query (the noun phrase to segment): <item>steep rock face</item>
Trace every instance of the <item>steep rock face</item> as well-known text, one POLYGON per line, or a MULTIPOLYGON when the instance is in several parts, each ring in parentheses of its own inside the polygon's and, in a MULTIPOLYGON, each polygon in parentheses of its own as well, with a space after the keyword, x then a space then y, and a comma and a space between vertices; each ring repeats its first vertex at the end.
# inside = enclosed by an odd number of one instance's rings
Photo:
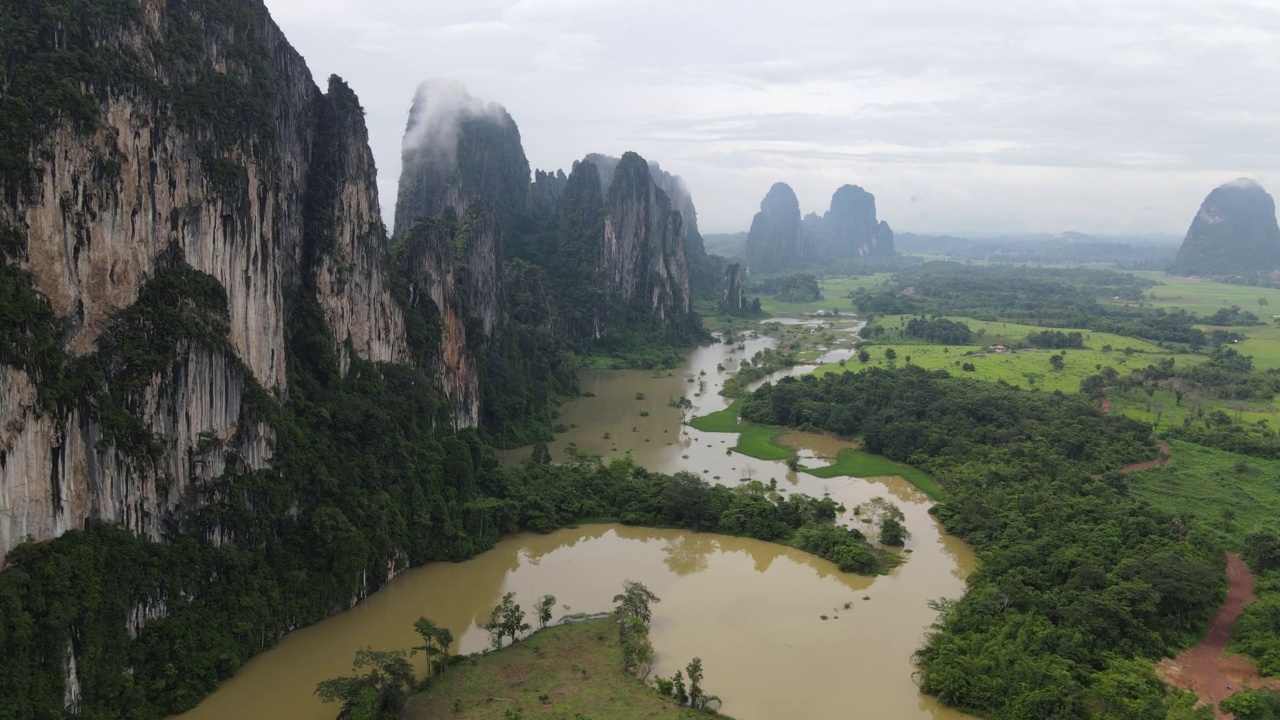
POLYGON ((1254 276, 1272 273, 1280 267, 1280 229, 1277 225, 1274 200, 1262 187, 1252 180, 1240 179, 1215 188, 1206 198, 1192 222, 1171 271, 1180 275, 1219 276, 1254 276))
POLYGON ((417 304, 429 299, 442 322, 438 373, 445 393, 452 404, 455 427, 474 427, 479 423, 481 407, 480 357, 486 343, 499 337, 503 325, 501 232, 496 212, 487 201, 474 200, 460 223, 450 208, 439 219, 418 221, 408 232, 405 249, 405 273, 411 280, 411 303, 417 304))
POLYGON ((313 153, 317 166, 312 173, 307 198, 307 248, 310 252, 311 284, 336 342, 344 371, 349 363, 346 341, 359 356, 375 362, 405 361, 407 354, 404 316, 392 297, 391 277, 377 193, 376 170, 359 102, 346 83, 333 76, 327 94, 319 105, 318 131, 313 153))
POLYGON ((888 224, 877 220, 874 196, 860 187, 852 185, 844 185, 833 194, 829 211, 824 215, 820 234, 811 240, 823 257, 880 259, 892 257, 895 253, 893 245, 893 234, 888 224))
POLYGON ((402 237, 418 220, 437 218, 448 207, 461 217, 474 199, 485 199, 501 211, 528 207, 530 200, 530 168, 522 147, 519 130, 511 116, 498 104, 486 104, 471 96, 457 83, 429 82, 419 87, 411 108, 402 151, 402 165, 395 217, 395 236, 402 237))
POLYGON ((605 202, 603 263, 607 292, 629 302, 640 300, 663 324, 682 325, 687 322, 691 300, 689 276, 684 244, 684 223, 680 214, 650 176, 648 163, 636 153, 626 153, 618 164, 605 202))
MULTIPOLYGON (((0 550, 6 553, 26 538, 49 539, 96 522, 112 522, 157 541, 170 539, 178 533, 182 520, 204 503, 203 488, 227 469, 254 470, 269 466, 275 433, 245 405, 245 382, 235 361, 224 354, 189 347, 163 375, 156 376, 131 402, 130 410, 153 432, 162 452, 152 460, 115 448, 99 419, 79 408, 60 418, 38 410, 31 380, 21 371, 0 365, 0 530, 0 550)), ((230 540, 214 531, 206 540, 217 543, 230 540)))
MULTIPOLYGON (((675 210, 681 214, 684 226, 684 249, 690 277, 691 292, 695 298, 717 299, 720 286, 722 262, 708 255, 697 224, 697 212, 690 192, 682 178, 662 169, 656 161, 649 161, 648 166, 653 181, 667 196, 675 210)), ((620 158, 594 153, 586 155, 585 161, 594 164, 599 171, 602 195, 608 195, 620 158)))
MULTIPOLYGON (((41 383, 53 380, 48 369, 18 358, 0 368, 0 552, 6 553, 27 535, 40 542, 95 522, 113 522, 157 540, 166 539, 203 501, 203 485, 231 466, 244 471, 266 467, 271 461, 272 432, 249 412, 244 399, 252 382, 285 391, 286 293, 307 284, 308 261, 316 271, 311 286, 335 337, 375 360, 397 359, 405 348, 403 321, 391 302, 385 261, 375 262, 384 241, 370 228, 379 221, 372 163, 354 96, 338 80, 326 98, 260 3, 234 5, 234 17, 205 17, 199 5, 140 0, 141 12, 86 31, 85 46, 146 74, 151 83, 97 88, 102 110, 88 121, 46 109, 60 120, 32 130, 28 172, 1 176, 0 230, 14 227, 26 242, 6 254, 10 272, 26 272, 65 326, 60 345, 71 359, 93 356, 113 317, 135 304, 144 285, 162 271, 162 258, 172 253, 225 288, 226 349, 191 344, 124 401, 126 413, 139 419, 154 443, 148 455, 116 444, 119 438, 82 399, 53 407, 39 399, 41 383)), ((117 379, 108 373, 99 382, 109 389, 117 379)))
POLYGON ((804 257, 804 248, 801 242, 801 218, 798 200, 792 188, 784 183, 776 183, 770 189, 761 203, 759 212, 754 216, 744 250, 744 259, 749 266, 763 272, 768 272, 794 264, 804 257))
POLYGON ((533 185, 531 189, 530 205, 533 210, 542 215, 553 215, 560 204, 568 179, 562 169, 552 172, 537 170, 535 172, 533 185))
POLYGON ((744 295, 742 283, 742 266, 738 263, 731 263, 726 269, 724 279, 724 286, 721 303, 723 309, 730 312, 740 312, 744 307, 744 295))

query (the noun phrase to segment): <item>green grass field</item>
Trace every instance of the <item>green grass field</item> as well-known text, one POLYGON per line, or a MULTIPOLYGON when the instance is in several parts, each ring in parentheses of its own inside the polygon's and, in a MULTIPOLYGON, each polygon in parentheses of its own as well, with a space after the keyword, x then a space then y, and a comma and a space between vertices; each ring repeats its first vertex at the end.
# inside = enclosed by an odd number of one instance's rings
MULTIPOLYGON (((741 404, 740 398, 724 410, 698 417, 689 422, 693 428, 706 432, 738 433, 738 441, 732 450, 754 458, 771 461, 785 461, 797 456, 796 450, 778 442, 778 437, 788 430, 782 427, 752 424, 738 424, 737 417, 741 404)), ((874 454, 848 449, 840 452, 834 464, 820 468, 805 468, 804 472, 819 478, 901 476, 934 499, 941 499, 941 490, 930 476, 916 469, 874 454)))
POLYGON ((941 490, 932 477, 910 466, 898 463, 881 456, 858 450, 847 449, 840 452, 835 464, 826 467, 805 470, 808 474, 821 478, 829 478, 846 476, 861 477, 900 476, 907 480, 935 500, 941 499, 941 490))
POLYGON ((1160 467, 1129 474, 1125 477, 1133 494, 1170 513, 1191 512, 1199 518, 1230 548, 1239 548, 1244 536, 1260 527, 1280 531, 1280 518, 1275 511, 1280 505, 1280 461, 1267 460, 1245 456, 1176 440, 1169 443, 1172 450, 1172 460, 1160 467), (1224 521, 1224 510, 1234 517, 1224 521))
POLYGON ((408 720, 422 720, 454 717, 478 720, 589 718, 601 720, 679 720, 708 717, 706 713, 680 707, 638 679, 621 671, 622 658, 616 628, 609 617, 551 627, 500 651, 472 657, 435 679, 428 689, 412 697, 402 717, 408 720))
MULTIPOLYGON (((1264 325, 1228 328, 1243 333, 1248 339, 1236 346, 1237 351, 1254 357, 1254 368, 1262 370, 1280 368, 1280 328, 1271 321, 1272 315, 1280 315, 1280 289, 1261 288, 1201 280, 1171 277, 1158 272, 1136 272, 1132 274, 1162 283, 1147 291, 1148 305, 1166 309, 1179 308, 1204 316, 1211 315, 1217 311, 1234 305, 1259 316, 1264 325), (1264 300, 1265 304, 1259 306, 1259 300, 1264 300)), ((1207 330, 1213 328, 1199 326, 1207 330)))
POLYGON ((876 273, 869 276, 833 278, 818 281, 824 299, 810 303, 787 303, 770 296, 760 296, 762 310, 775 317, 797 317, 823 310, 837 309, 842 313, 852 312, 852 305, 847 296, 857 288, 878 286, 891 277, 891 273, 876 273))

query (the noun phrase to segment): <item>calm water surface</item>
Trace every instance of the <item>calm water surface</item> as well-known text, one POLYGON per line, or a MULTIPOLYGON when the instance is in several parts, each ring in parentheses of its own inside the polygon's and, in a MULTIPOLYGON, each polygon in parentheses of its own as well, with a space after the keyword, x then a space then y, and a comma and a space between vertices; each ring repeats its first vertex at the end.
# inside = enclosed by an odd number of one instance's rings
MULTIPOLYGON (((437 564, 410 570, 352 610, 286 636, 278 646, 258 656, 183 720, 245 719, 331 720, 337 709, 317 702, 311 693, 318 680, 349 673, 352 656, 359 647, 402 648, 415 644, 412 622, 423 614, 450 628, 457 639, 454 652, 476 652, 488 645, 481 624, 504 593, 513 591, 527 609, 544 593, 556 594, 563 613, 604 611, 627 578, 643 582, 663 600, 655 606, 652 639, 659 658, 655 671, 668 676, 696 655, 703 659, 706 689, 724 699, 723 712, 743 720, 769 720, 782 717, 958 720, 967 717, 920 694, 913 683, 910 657, 933 618, 927 600, 960 595, 975 558, 965 544, 944 534, 928 511, 929 498, 899 478, 822 479, 726 451, 736 442, 733 435, 700 432, 683 424, 683 419, 726 407, 718 387, 740 362, 773 342, 765 337, 744 340, 745 350, 722 344, 697 349, 673 372, 605 371, 586 374, 582 387, 595 395, 566 404, 560 422, 577 425, 552 444, 553 458, 562 459, 568 445, 612 458, 630 452, 639 463, 657 472, 693 471, 716 483, 735 484, 743 477, 776 482, 783 491, 830 495, 849 508, 879 495, 900 505, 911 533, 908 561, 889 575, 873 578, 839 573, 832 564, 794 550, 754 540, 680 531, 594 525, 542 535, 525 534, 503 540, 496 548, 462 564, 437 564), (684 417, 668 401, 688 396, 696 408, 684 417)), ((804 466, 820 467, 848 444, 828 436, 791 432, 782 440, 799 450, 804 466)), ((527 449, 508 452, 506 460, 516 463, 529 455, 527 449)), ((849 350, 832 343, 833 354, 849 350)))

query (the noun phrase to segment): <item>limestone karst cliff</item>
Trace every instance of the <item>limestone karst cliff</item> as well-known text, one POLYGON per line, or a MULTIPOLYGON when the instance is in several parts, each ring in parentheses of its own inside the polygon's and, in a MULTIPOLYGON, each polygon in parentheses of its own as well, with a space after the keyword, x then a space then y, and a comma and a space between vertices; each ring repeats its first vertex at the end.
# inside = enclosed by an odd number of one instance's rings
POLYGON ((805 242, 814 249, 814 254, 821 257, 840 258, 884 259, 894 257, 893 233, 888 224, 877 219, 874 196, 860 187, 853 185, 844 185, 833 194, 828 212, 824 214, 820 223, 811 223, 805 242))
POLYGON ((91 122, 77 122, 56 107, 37 107, 54 119, 44 128, 31 128, 32 151, 23 173, 7 175, 0 221, 22 239, 5 255, 9 274, 28 280, 48 302, 59 328, 55 349, 73 364, 86 357, 110 365, 101 341, 115 316, 134 305, 146 284, 166 270, 162 258, 175 258, 225 289, 228 347, 214 351, 194 345, 177 353, 174 365, 118 399, 121 407, 138 416, 164 452, 139 463, 104 428, 106 409, 84 399, 100 390, 85 390, 50 401, 57 372, 39 360, 5 357, 3 462, 0 466, 0 551, 6 552, 26 536, 42 540, 91 522, 115 522, 158 539, 177 508, 200 504, 191 477, 208 478, 226 464, 259 469, 270 460, 269 434, 242 416, 240 400, 247 380, 287 393, 285 344, 290 292, 307 285, 322 308, 332 336, 372 361, 402 360, 405 347, 403 320, 391 297, 373 168, 358 101, 344 83, 334 78, 324 94, 261 6, 245 2, 236 12, 254 28, 246 33, 206 19, 190 6, 167 7, 161 0, 143 0, 136 15, 120 23, 82 30, 101 41, 94 51, 151 74, 151 84, 124 85, 105 95, 91 122), (219 448, 237 438, 250 446, 219 448), (191 454, 203 457, 193 473, 191 454), (156 39, 162 29, 171 42, 156 39))
POLYGON ((757 269, 769 268, 768 272, 799 266, 811 266, 826 260, 886 260, 895 257, 893 232, 888 223, 877 219, 874 196, 856 185, 844 185, 833 194, 828 212, 821 215, 810 213, 801 218, 799 203, 792 189, 784 183, 776 183, 768 192, 753 220, 742 255, 748 266, 757 269))
POLYGON ((478 426, 481 416, 481 355, 487 343, 501 334, 503 322, 503 301, 500 232, 496 211, 484 199, 473 200, 460 222, 452 208, 447 208, 437 220, 419 220, 407 232, 402 260, 404 272, 410 283, 410 304, 431 315, 438 315, 442 326, 439 353, 432 365, 453 408, 454 425, 461 428, 478 426))
POLYGON ((422 84, 415 93, 402 145, 402 168, 395 212, 395 236, 403 236, 417 220, 438 218, 446 207, 462 216, 473 199, 484 198, 501 212, 526 208, 530 199, 530 168, 522 147, 519 130, 510 115, 500 105, 483 102, 473 97, 458 83, 435 81, 422 84))
POLYGON ((805 255, 801 239, 801 222, 799 202, 792 188, 784 183, 776 183, 770 189, 761 203, 759 212, 754 216, 743 253, 746 264, 763 273, 772 272, 801 262, 805 255))
POLYGON ((1215 189, 1206 197, 1191 224, 1171 270, 1174 274, 1213 277, 1254 277, 1272 273, 1280 268, 1280 228, 1277 223, 1274 199, 1255 181, 1242 178, 1225 184, 1215 189))
MULTIPOLYGON (((673 207, 682 216, 684 228, 683 242, 686 260, 689 269, 691 293, 695 299, 717 299, 723 267, 723 259, 708 255, 698 226, 696 209, 691 193, 682 178, 663 169, 657 162, 650 160, 648 164, 651 176, 654 182, 670 200, 673 207)), ((608 194, 617 168, 622 159, 592 152, 583 159, 596 165, 599 171, 603 194, 608 194)))
POLYGON ((690 326, 691 293, 683 217, 651 176, 649 163, 635 153, 626 153, 618 162, 585 160, 573 163, 558 211, 556 245, 549 265, 568 306, 570 297, 581 297, 576 307, 566 307, 566 319, 575 334, 612 343, 628 327, 645 326, 660 333, 686 331, 690 326), (601 180, 603 169, 612 169, 613 176, 607 183, 601 180))
POLYGON ((740 313, 744 308, 744 294, 742 282, 742 266, 738 263, 732 263, 727 266, 724 277, 724 286, 721 301, 721 309, 726 312, 733 313, 740 313))

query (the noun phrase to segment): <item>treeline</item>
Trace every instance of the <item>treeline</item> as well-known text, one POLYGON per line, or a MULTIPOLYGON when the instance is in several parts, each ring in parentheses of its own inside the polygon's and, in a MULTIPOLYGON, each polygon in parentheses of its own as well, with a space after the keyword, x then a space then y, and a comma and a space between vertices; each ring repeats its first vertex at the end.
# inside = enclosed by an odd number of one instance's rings
POLYGON ((771 295, 782 301, 792 303, 801 303, 814 302, 823 298, 815 275, 801 273, 782 276, 766 276, 750 279, 747 284, 748 293, 771 295))
POLYGON ((1193 642, 1220 598, 1221 551, 1186 518, 1166 515, 1132 498, 1108 471, 1156 455, 1147 427, 1136 421, 1101 414, 1089 397, 1027 391, 908 367, 782 381, 762 388, 745 401, 742 415, 750 421, 819 428, 847 435, 861 433, 867 449, 930 471, 944 487, 944 500, 934 511, 950 532, 972 544, 982 560, 961 600, 939 602, 940 617, 917 656, 922 689, 948 704, 987 717, 1007 719, 1113 717, 1165 719, 1165 686, 1154 678, 1152 660, 1193 642))
POLYGON ((1129 274, 1102 270, 1066 269, 963 265, 951 262, 932 262, 899 270, 886 287, 857 289, 852 304, 861 314, 921 314, 962 316, 987 321, 999 320, 1054 327, 1087 329, 1162 342, 1184 343, 1196 350, 1210 343, 1210 338, 1193 324, 1201 321, 1194 315, 1180 310, 1141 308, 1144 291, 1156 283, 1129 274), (1140 306, 1099 303, 1099 299, 1135 303, 1140 306))
POLYGON ((973 334, 966 323, 936 317, 926 318, 921 316, 912 318, 907 322, 904 331, 908 337, 920 339, 933 344, 956 345, 967 345, 971 343, 973 334))
POLYGON ((1231 408, 1246 409, 1254 402, 1268 407, 1280 389, 1280 370, 1254 371, 1251 356, 1242 355, 1232 347, 1222 347, 1211 352, 1206 363, 1176 367, 1173 357, 1123 375, 1110 367, 1104 367, 1095 375, 1085 378, 1081 383, 1082 392, 1096 399, 1107 393, 1144 392, 1152 396, 1156 390, 1163 390, 1174 396, 1173 408, 1184 407, 1189 411, 1179 425, 1161 428, 1164 436, 1245 455, 1271 459, 1280 458, 1280 434, 1266 422, 1242 422, 1232 416, 1231 408), (1225 401, 1222 408, 1215 409, 1209 403, 1214 400, 1225 401))

